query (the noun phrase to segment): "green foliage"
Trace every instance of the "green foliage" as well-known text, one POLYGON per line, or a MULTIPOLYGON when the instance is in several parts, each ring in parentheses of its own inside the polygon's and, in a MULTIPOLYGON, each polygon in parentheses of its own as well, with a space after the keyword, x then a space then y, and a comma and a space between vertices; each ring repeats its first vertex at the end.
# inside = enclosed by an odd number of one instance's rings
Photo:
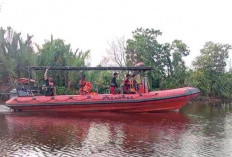
POLYGON ((8 27, 5 31, 2 27, 0 30, 0 68, 1 73, 5 73, 4 74, 3 76, 2 74, 0 79, 9 82, 7 81, 12 81, 16 78, 29 76, 28 75, 27 66, 34 65, 36 64, 36 61, 37 55, 33 49, 32 44, 31 46, 32 41, 31 40, 33 36, 31 36, 27 35, 27 39, 23 40, 21 37, 21 33, 18 33, 14 31, 11 27, 8 27))
POLYGON ((218 95, 223 98, 232 98, 232 74, 230 73, 226 73, 221 76, 220 77, 217 84, 216 84, 217 86, 215 87, 215 91, 217 91, 216 95, 218 95))
POLYGON ((227 44, 220 44, 211 42, 207 42, 201 50, 201 55, 198 57, 196 59, 193 63, 194 67, 195 67, 195 71, 191 77, 191 83, 200 89, 201 89, 202 93, 202 94, 211 96, 222 97, 231 97, 232 93, 231 88, 232 81, 231 83, 231 74, 225 72, 226 63, 226 59, 229 58, 228 53, 231 48, 231 46, 227 44))
POLYGON ((98 93, 109 93, 110 82, 113 76, 112 72, 106 71, 93 71, 89 73, 88 72, 87 79, 87 80, 91 82, 93 86, 92 89, 92 91, 98 91, 98 93))
POLYGON ((127 42, 126 53, 127 65, 131 65, 132 66, 138 63, 139 62, 144 62, 146 66, 147 65, 156 64, 160 70, 161 72, 163 68, 163 66, 161 63, 164 58, 165 58, 161 52, 162 45, 158 43, 157 38, 158 36, 162 34, 159 30, 138 28, 133 33, 132 31, 133 37, 133 39, 129 39, 127 42))
POLYGON ((210 42, 206 42, 203 49, 201 49, 201 55, 198 57, 196 59, 193 63, 196 69, 203 69, 204 71, 216 73, 223 73, 225 70, 226 63, 226 59, 229 57, 228 54, 229 50, 231 49, 231 45, 225 44, 221 44, 210 42))
MULTIPOLYGON (((184 57, 188 56, 190 52, 188 46, 180 40, 175 40, 171 43, 161 43, 156 39, 163 34, 160 30, 148 29, 139 28, 132 32, 132 38, 127 40, 126 46, 124 50, 124 40, 117 43, 112 43, 111 48, 111 52, 114 56, 109 59, 115 59, 114 62, 121 66, 125 64, 128 66, 133 66, 139 62, 143 62, 146 66, 150 66, 154 67, 154 70, 147 73, 149 77, 149 82, 153 90, 154 89, 174 88, 187 85, 191 85, 200 89, 202 95, 226 98, 232 98, 232 72, 226 72, 226 61, 229 57, 228 53, 231 49, 231 45, 207 42, 201 50, 201 55, 197 57, 193 63, 194 69, 190 70, 185 67, 184 57)), ((26 40, 22 39, 21 33, 15 32, 10 26, 6 29, 0 28, 0 82, 11 82, 20 77, 28 77, 28 72, 26 67, 31 65, 48 66, 89 66, 90 51, 79 51, 79 48, 75 51, 71 50, 71 45, 67 44, 61 39, 55 39, 54 41, 51 35, 51 40, 44 43, 41 48, 37 45, 38 50, 37 54, 32 47, 32 36, 27 35, 26 40)), ((78 83, 84 73, 85 74, 88 82, 89 81, 93 84, 92 91, 100 93, 108 93, 109 91, 110 82, 113 76, 113 72, 107 71, 93 71, 89 72, 77 71, 73 72, 67 71, 49 71, 49 75, 53 75, 57 90, 57 95, 66 94, 71 95, 76 93, 79 88, 78 83)), ((119 72, 118 85, 124 78, 125 72, 119 72)), ((37 75, 37 79, 43 80, 44 70, 37 75)))
POLYGON ((71 89, 67 89, 67 87, 61 86, 57 86, 56 89, 56 94, 59 95, 72 95, 76 94, 75 90, 71 89))
POLYGON ((127 64, 132 66, 139 62, 143 62, 148 66, 153 66, 155 70, 149 73, 150 79, 149 79, 151 83, 153 88, 172 88, 177 87, 184 84, 186 75, 185 73, 186 69, 185 64, 183 57, 189 55, 189 50, 186 44, 179 40, 174 40, 171 44, 167 43, 163 44, 158 42, 157 37, 163 34, 158 30, 150 29, 145 29, 141 28, 137 29, 133 32, 133 39, 129 39, 127 42, 126 52, 127 64))
MULTIPOLYGON (((51 37, 51 41, 45 43, 39 53, 38 61, 38 65, 45 66, 84 66, 88 65, 88 60, 90 57, 90 51, 82 52, 83 51, 78 52, 78 48, 74 53, 71 49, 71 45, 66 45, 63 40, 59 39, 54 40, 51 37)), ((55 79, 56 85, 59 86, 65 86, 67 85, 67 81, 74 81, 81 78, 81 72, 71 73, 72 72, 62 71, 52 71, 54 72, 49 72, 55 79)), ((40 76, 44 74, 40 73, 40 76)))
POLYGON ((199 88, 201 92, 202 95, 208 95, 206 94, 210 93, 210 85, 208 79, 210 79, 206 76, 205 75, 203 71, 198 70, 196 71, 191 70, 190 69, 189 74, 186 81, 188 84, 199 88))

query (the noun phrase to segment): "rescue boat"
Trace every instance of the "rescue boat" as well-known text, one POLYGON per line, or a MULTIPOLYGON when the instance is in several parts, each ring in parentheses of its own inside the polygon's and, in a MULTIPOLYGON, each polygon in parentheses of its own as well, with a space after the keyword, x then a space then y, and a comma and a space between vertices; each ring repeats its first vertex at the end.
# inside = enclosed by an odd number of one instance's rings
MULTIPOLYGON (((148 92, 148 87, 146 81, 148 79, 144 78, 143 87, 141 91, 135 94, 96 94, 98 93, 83 95, 67 95, 45 96, 40 95, 36 96, 30 94, 26 96, 19 97, 21 96, 13 97, 4 104, 15 111, 47 111, 51 112, 56 111, 70 112, 83 111, 104 111, 127 112, 162 112, 167 111, 178 110, 188 103, 188 101, 198 96, 200 92, 197 88, 191 87, 186 87, 174 89, 156 91, 152 91, 148 92)), ((142 72, 153 69, 149 67, 119 67, 115 68, 109 67, 84 67, 81 69, 87 70, 125 70, 138 71, 142 72)), ((61 67, 63 68, 56 67, 52 67, 51 70, 61 69, 66 70, 81 70, 80 67, 61 67)), ((47 67, 33 67, 30 69, 39 70, 43 70, 47 67)))
POLYGON ((186 105, 189 100, 199 95, 199 89, 192 87, 186 87, 182 88, 174 89, 169 90, 155 91, 139 94, 119 94, 115 95, 111 94, 77 95, 66 95, 48 96, 18 97, 10 99, 6 102, 6 106, 16 111, 70 111, 68 112, 77 111, 109 111, 132 112, 156 112, 165 111, 178 110, 185 105, 186 105))

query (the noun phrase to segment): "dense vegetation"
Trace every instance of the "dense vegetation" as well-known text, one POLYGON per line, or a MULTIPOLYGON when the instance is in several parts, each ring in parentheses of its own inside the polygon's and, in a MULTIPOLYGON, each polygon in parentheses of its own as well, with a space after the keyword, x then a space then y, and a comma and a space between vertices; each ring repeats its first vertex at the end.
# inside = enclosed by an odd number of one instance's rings
MULTIPOLYGON (((226 62, 229 57, 228 53, 231 49, 230 45, 210 42, 206 42, 200 52, 201 54, 193 62, 193 69, 186 68, 184 58, 190 54, 189 46, 180 40, 175 40, 170 43, 161 43, 157 40, 163 33, 159 30, 139 28, 132 32, 132 38, 126 41, 122 38, 115 41, 109 44, 108 55, 98 66, 108 66, 112 65, 123 66, 133 66, 137 63, 142 61, 145 65, 154 67, 153 71, 149 72, 149 82, 152 89, 160 89, 173 88, 190 85, 197 87, 201 90, 202 95, 226 98, 232 98, 232 75, 231 70, 226 70, 226 62)), ((32 41, 33 36, 27 35, 26 39, 21 38, 21 33, 15 32, 12 28, 8 27, 7 29, 0 28, 0 82, 12 82, 20 77, 28 77, 28 73, 27 66, 31 65, 54 66, 90 66, 90 61, 89 60, 91 55, 89 51, 72 50, 70 45, 65 44, 64 40, 60 39, 55 39, 51 36, 51 40, 46 42, 40 47, 39 45, 33 46, 32 41)), ((49 73, 54 76, 58 91, 59 94, 69 94, 74 93, 78 88, 78 81, 83 73, 87 75, 87 79, 93 83, 93 90, 103 93, 108 92, 109 84, 113 73, 109 71, 95 72, 97 71, 87 72, 71 72, 58 71, 49 73)), ((36 75, 31 74, 38 79, 38 83, 42 83, 43 77, 43 73, 41 72, 36 75)), ((122 72, 120 79, 121 81, 123 78, 123 74, 122 72)))

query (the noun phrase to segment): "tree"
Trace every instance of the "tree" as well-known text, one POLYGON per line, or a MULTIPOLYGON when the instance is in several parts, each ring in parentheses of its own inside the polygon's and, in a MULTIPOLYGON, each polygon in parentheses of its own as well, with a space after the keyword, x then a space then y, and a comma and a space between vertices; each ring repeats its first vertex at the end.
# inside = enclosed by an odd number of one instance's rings
POLYGON ((126 58, 125 47, 126 45, 125 38, 123 37, 119 38, 115 39, 117 40, 111 42, 110 44, 109 42, 109 47, 111 47, 107 50, 108 54, 108 57, 107 57, 111 63, 116 64, 118 66, 125 66, 126 64, 126 58))
POLYGON ((187 69, 184 61, 183 58, 184 57, 188 56, 190 51, 187 45, 180 40, 174 40, 171 44, 167 44, 169 43, 164 44, 163 48, 165 52, 167 59, 166 64, 167 62, 167 70, 166 72, 167 76, 165 80, 166 85, 165 86, 169 88, 174 88, 183 85, 185 85, 185 80, 187 76, 186 71, 187 69))
POLYGON ((217 73, 224 73, 225 71, 226 64, 226 60, 229 56, 228 53, 231 48, 231 45, 227 44, 222 44, 210 42, 206 42, 203 49, 201 49, 201 55, 197 57, 193 64, 196 69, 206 70, 207 71, 217 73))
POLYGON ((186 67, 182 57, 189 55, 189 50, 186 44, 185 44, 180 40, 174 40, 171 44, 167 43, 163 44, 157 41, 157 37, 162 35, 162 32, 160 30, 148 29, 139 28, 134 31, 132 39, 127 40, 126 53, 126 61, 127 65, 133 66, 139 62, 145 63, 145 65, 154 67, 154 71, 150 72, 150 82, 152 82, 153 88, 171 88, 176 87, 181 85, 179 84, 184 84, 186 67))
POLYGON ((21 37, 21 33, 18 33, 14 31, 11 27, 7 27, 7 31, 2 28, 0 30, 0 54, 1 72, 5 74, 4 75, 2 79, 9 80, 7 81, 12 80, 15 78, 23 77, 27 77, 28 75, 27 66, 34 65, 36 64, 36 58, 37 56, 32 46, 32 37, 34 36, 27 35, 27 39, 23 40, 21 37))
POLYGON ((147 65, 151 65, 152 64, 157 63, 157 65, 161 66, 160 62, 163 58, 161 51, 162 45, 158 43, 157 38, 158 36, 162 34, 159 30, 138 28, 133 33, 132 31, 133 37, 133 39, 131 39, 127 40, 126 54, 127 64, 127 65, 131 65, 131 66, 136 64, 139 62, 143 62, 147 65))
POLYGON ((195 68, 196 72, 197 73, 202 75, 196 75, 195 78, 200 83, 195 85, 200 88, 201 88, 204 93, 208 95, 217 96, 223 96, 223 94, 222 90, 226 87, 222 87, 225 74, 226 60, 229 56, 228 54, 231 49, 231 45, 227 44, 222 44, 210 42, 206 42, 204 46, 201 50, 201 55, 197 57, 193 64, 195 68), (205 86, 201 86, 201 80, 205 79, 205 86))
MULTIPOLYGON (((64 40, 60 39, 55 39, 54 41, 52 35, 51 37, 51 41, 46 42, 39 50, 38 65, 43 66, 88 66, 90 63, 88 61, 90 57, 90 51, 87 51, 83 52, 78 50, 77 48, 75 52, 72 51, 71 46, 64 43, 64 40)), ((56 72, 52 71, 54 72, 49 72, 54 76, 55 80, 57 86, 67 86, 68 81, 70 81, 77 84, 77 82, 75 82, 81 78, 81 72, 77 72, 73 73, 74 72, 60 71, 56 72)), ((41 79, 43 78, 42 72, 40 75, 41 79)))

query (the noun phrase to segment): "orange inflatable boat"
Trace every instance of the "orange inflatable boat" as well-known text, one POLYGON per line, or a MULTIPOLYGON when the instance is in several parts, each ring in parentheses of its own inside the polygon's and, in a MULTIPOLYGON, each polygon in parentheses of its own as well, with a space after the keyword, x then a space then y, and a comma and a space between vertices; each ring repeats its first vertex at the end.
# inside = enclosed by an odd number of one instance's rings
POLYGON ((77 95, 68 95, 46 96, 30 96, 18 97, 12 98, 6 102, 6 106, 16 111, 66 111, 70 112, 77 111, 109 111, 132 112, 156 112, 165 111, 178 110, 185 105, 186 105, 189 100, 198 96, 200 91, 196 88, 192 87, 184 87, 184 88, 147 92, 149 93, 133 94, 119 94, 115 95, 111 94, 77 95))

